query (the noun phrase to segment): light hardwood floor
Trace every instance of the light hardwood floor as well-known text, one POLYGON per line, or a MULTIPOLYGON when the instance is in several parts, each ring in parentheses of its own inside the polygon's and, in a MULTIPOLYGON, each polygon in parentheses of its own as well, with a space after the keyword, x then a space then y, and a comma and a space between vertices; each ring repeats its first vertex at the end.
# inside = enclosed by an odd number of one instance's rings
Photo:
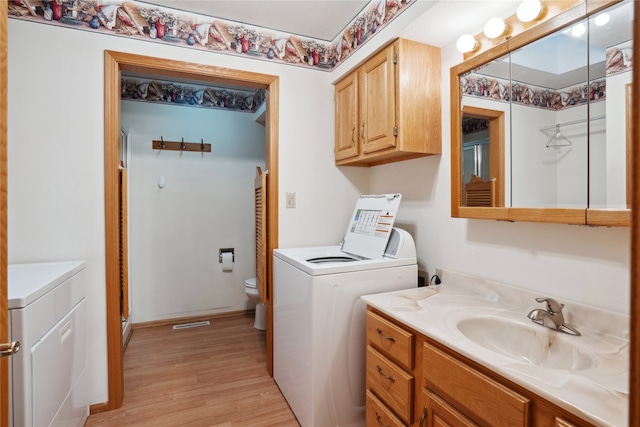
POLYGON ((212 319, 210 326, 178 330, 173 330, 171 326, 158 326, 134 330, 124 356, 125 392, 123 406, 118 410, 92 415, 87 420, 84 427, 129 426, 152 426, 156 427, 199 426, 221 427, 270 426, 286 427, 299 425, 276 384, 266 371, 266 332, 253 329, 253 316, 249 314, 238 314, 231 317, 212 319))

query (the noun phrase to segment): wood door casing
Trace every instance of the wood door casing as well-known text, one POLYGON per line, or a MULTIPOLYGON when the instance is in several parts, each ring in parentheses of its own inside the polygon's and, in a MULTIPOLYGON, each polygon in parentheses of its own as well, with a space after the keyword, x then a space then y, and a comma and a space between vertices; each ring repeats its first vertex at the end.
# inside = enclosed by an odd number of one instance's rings
MULTIPOLYGON (((0 343, 7 343, 9 338, 8 321, 8 278, 7 223, 7 119, 8 102, 7 93, 8 82, 7 29, 7 19, 8 9, 3 4, 0 8, 0 343)), ((8 427, 8 400, 9 396, 8 371, 8 358, 0 358, 0 427, 8 427)))
MULTIPOLYGON (((105 246, 107 357, 109 402, 92 405, 91 414, 118 408, 122 405, 124 390, 121 319, 120 314, 120 255, 119 242, 120 238, 119 199, 120 190, 119 175, 120 103, 120 81, 121 71, 133 72, 171 78, 182 78, 192 81, 267 89, 265 126, 266 166, 269 171, 268 189, 267 224, 268 229, 267 256, 268 287, 272 282, 271 253, 278 245, 278 140, 279 118, 279 76, 229 69, 201 64, 113 51, 104 51, 104 167, 105 199, 105 246)), ((267 370, 272 376, 273 370, 272 352, 273 340, 273 323, 272 304, 267 304, 267 370)))

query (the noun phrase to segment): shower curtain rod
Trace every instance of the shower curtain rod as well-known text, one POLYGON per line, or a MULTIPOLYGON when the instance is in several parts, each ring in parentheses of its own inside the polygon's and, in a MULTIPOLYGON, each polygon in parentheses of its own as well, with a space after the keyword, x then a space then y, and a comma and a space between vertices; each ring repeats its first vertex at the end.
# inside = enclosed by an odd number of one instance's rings
POLYGON ((583 123, 588 121, 592 121, 597 120, 604 119, 607 117, 604 115, 600 116, 599 116, 588 119, 584 119, 567 122, 551 125, 539 128, 539 131, 544 132, 550 130, 554 130, 558 128, 559 127, 583 123))

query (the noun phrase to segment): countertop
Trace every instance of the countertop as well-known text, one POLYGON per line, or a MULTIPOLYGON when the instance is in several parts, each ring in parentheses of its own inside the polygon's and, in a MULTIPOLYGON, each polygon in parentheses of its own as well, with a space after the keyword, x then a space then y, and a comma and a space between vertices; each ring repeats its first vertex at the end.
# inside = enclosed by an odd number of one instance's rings
POLYGON ((582 335, 574 336, 553 330, 533 323, 526 315, 534 308, 545 308, 544 304, 536 302, 535 297, 549 297, 504 284, 445 270, 441 285, 363 296, 366 303, 418 332, 437 341, 587 421, 598 426, 628 426, 629 362, 629 316, 608 311, 557 298, 559 302, 565 304, 563 311, 565 323, 579 331, 582 335), (579 363, 570 367, 557 365, 567 361, 550 359, 541 363, 510 355, 495 349, 489 351, 491 337, 513 333, 503 328, 486 327, 486 343, 475 342, 463 334, 459 327, 465 319, 473 319, 468 324, 475 322, 476 329, 496 318, 507 320, 509 325, 516 325, 514 334, 525 328, 534 332, 535 338, 546 342, 549 348, 553 342, 565 343, 586 356, 581 360, 587 362, 584 366, 579 363))
POLYGON ((85 268, 85 261, 79 260, 68 261, 36 263, 12 264, 8 264, 8 309, 23 308, 32 303, 63 282, 85 268))

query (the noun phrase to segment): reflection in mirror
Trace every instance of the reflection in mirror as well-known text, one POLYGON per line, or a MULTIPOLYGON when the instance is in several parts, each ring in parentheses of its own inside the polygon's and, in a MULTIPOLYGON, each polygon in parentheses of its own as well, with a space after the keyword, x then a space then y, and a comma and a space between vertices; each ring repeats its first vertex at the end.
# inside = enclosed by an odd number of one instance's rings
POLYGON ((546 207, 587 208, 588 204, 588 124, 590 91, 588 85, 587 52, 587 21, 581 21, 511 52, 511 74, 513 95, 511 116, 512 120, 511 151, 512 173, 512 207, 546 207))
POLYGON ((593 93, 590 103, 591 127, 589 131, 590 137, 589 168, 589 207, 599 209, 625 209, 629 207, 627 196, 628 171, 627 161, 630 157, 627 147, 627 128, 631 125, 626 118, 626 93, 631 82, 633 1, 625 1, 590 17, 589 22, 590 86, 593 93), (601 90, 593 89, 602 86, 601 90), (605 116, 604 120, 597 119, 605 116))
POLYGON ((508 134, 509 122, 509 57, 505 56, 460 76, 460 87, 462 95, 461 162, 461 194, 460 206, 488 207, 505 206, 505 194, 509 194, 505 179, 505 133, 508 134))

